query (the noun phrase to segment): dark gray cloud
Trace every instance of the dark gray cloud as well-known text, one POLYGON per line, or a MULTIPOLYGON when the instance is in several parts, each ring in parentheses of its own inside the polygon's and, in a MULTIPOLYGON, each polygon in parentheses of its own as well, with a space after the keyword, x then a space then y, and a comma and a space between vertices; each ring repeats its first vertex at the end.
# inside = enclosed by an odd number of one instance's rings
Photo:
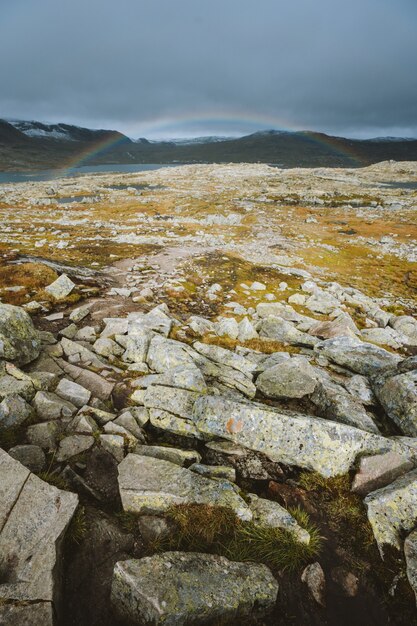
POLYGON ((417 136, 417 2, 413 0, 218 0, 207 2, 195 0, 0 0, 0 117, 72 122, 94 127, 115 127, 133 136, 175 136, 212 133, 239 134, 262 128, 308 128, 356 136, 396 134, 417 136))

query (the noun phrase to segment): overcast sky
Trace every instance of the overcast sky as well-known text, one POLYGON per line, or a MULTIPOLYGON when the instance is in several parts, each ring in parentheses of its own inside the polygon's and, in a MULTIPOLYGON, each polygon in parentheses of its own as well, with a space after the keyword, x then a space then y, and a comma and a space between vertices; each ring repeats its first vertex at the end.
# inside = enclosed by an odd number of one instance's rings
POLYGON ((243 134, 260 129, 312 129, 348 136, 417 135, 417 0, 0 0, 0 117, 74 123, 91 127, 116 128, 133 137, 175 137, 212 134, 243 134))

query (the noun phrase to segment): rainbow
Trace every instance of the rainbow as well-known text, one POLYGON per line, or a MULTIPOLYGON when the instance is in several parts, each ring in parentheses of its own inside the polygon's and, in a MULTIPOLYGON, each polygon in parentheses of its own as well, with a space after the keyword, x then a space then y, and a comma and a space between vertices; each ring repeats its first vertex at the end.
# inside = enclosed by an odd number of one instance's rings
MULTIPOLYGON (((129 129, 130 136, 141 136, 166 137, 175 132, 177 136, 181 136, 181 128, 183 133, 190 134, 190 129, 205 128, 211 128, 216 129, 216 134, 223 134, 218 129, 224 127, 228 135, 240 136, 254 132, 276 128, 290 132, 301 131, 300 127, 282 118, 269 117, 255 114, 249 116, 241 114, 215 114, 211 113, 204 115, 186 114, 173 117, 164 117, 145 122, 129 129), (242 128, 247 128, 248 130, 242 132, 242 128)), ((63 175, 85 164, 94 157, 103 153, 123 143, 124 137, 115 136, 102 139, 75 156, 57 171, 57 175, 63 175)), ((330 149, 335 155, 349 158, 353 165, 360 165, 362 161, 353 147, 345 146, 341 147, 337 138, 324 135, 308 137, 310 141, 330 149)), ((200 134, 198 130, 194 130, 194 136, 200 134)))

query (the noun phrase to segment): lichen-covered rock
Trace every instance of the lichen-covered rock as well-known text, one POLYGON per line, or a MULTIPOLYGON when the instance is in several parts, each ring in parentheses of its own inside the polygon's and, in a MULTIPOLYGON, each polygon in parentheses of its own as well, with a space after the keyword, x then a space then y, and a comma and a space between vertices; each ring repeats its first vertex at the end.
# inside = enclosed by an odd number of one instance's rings
POLYGON ((141 559, 117 562, 114 570, 111 597, 114 608, 121 618, 138 625, 184 626, 188 624, 214 622, 238 623, 246 618, 257 619, 267 615, 275 605, 278 591, 278 584, 268 568, 261 564, 232 562, 221 556, 196 553, 168 552, 141 559))
POLYGON ((0 402, 0 431, 9 429, 9 428, 21 426, 28 418, 32 413, 32 408, 23 398, 18 395, 9 395, 0 402))
POLYGON ((94 438, 88 435, 76 434, 63 438, 60 442, 58 451, 56 457, 56 462, 62 462, 72 457, 82 453, 91 448, 94 444, 94 438))
POLYGON ((146 361, 151 370, 159 373, 163 373, 179 366, 195 367, 195 363, 192 356, 192 350, 186 345, 174 340, 165 338, 161 336, 154 336, 150 342, 149 348, 147 354, 146 361))
POLYGON ((45 286, 45 291, 51 295, 55 300, 62 300, 66 298, 72 292, 75 287, 75 285, 71 279, 65 274, 61 274, 55 281, 46 287, 45 286))
POLYGON ((411 316, 399 316, 390 321, 390 325, 397 331, 403 335, 407 336, 407 344, 413 346, 417 346, 417 320, 411 316))
POLYGON ((194 403, 197 398, 200 394, 192 391, 157 385, 152 385, 146 391, 144 397, 144 404, 146 408, 153 408, 166 411, 184 418, 190 419, 192 414, 194 403))
POLYGON ((362 404, 357 401, 353 396, 340 385, 333 381, 326 371, 317 371, 317 384, 311 397, 312 402, 318 407, 320 416, 356 427, 360 429, 375 433, 380 433, 371 416, 367 413, 362 404))
POLYGON ((301 527, 292 515, 283 507, 276 502, 259 497, 253 493, 248 496, 250 500, 249 505, 253 515, 253 521, 257 526, 266 527, 280 528, 289 532, 295 536, 298 541, 308 544, 310 541, 310 535, 305 529, 301 527))
POLYGON ((339 337, 320 342, 315 347, 315 351, 336 364, 351 370, 356 373, 369 377, 375 376, 384 369, 390 367, 395 366, 401 361, 401 357, 372 344, 366 343, 350 337, 339 337))
POLYGON ((130 453, 119 465, 119 475, 118 480, 121 499, 124 510, 130 512, 149 514, 161 514, 174 504, 197 503, 222 506, 232 508, 241 519, 250 520, 252 515, 248 506, 236 491, 234 486, 227 481, 214 481, 203 477, 168 461, 130 453))
POLYGON ((314 369, 304 357, 294 357, 272 367, 264 370, 257 379, 256 386, 265 396, 273 398, 301 398, 313 392, 317 383, 317 377, 314 369))
POLYGON ((199 397, 194 406, 193 421, 198 430, 206 435, 214 435, 234 442, 256 451, 263 452, 272 460, 316 471, 325 476, 334 476, 345 473, 352 467, 358 455, 385 452, 402 446, 389 439, 343 424, 306 415, 263 408, 259 405, 238 403, 216 396, 209 395, 199 397))
POLYGON ((178 366, 162 374, 156 375, 152 384, 156 384, 171 387, 178 388, 201 393, 207 393, 207 385, 203 375, 197 367, 185 366, 178 366))
POLYGON ((179 436, 200 439, 204 439, 204 437, 198 430, 191 419, 185 419, 183 418, 163 410, 157 409, 150 409, 149 412, 150 423, 156 428, 179 436))
POLYGON ((38 391, 35 396, 33 403, 39 419, 45 421, 64 418, 70 418, 77 412, 77 407, 69 401, 63 399, 54 393, 50 392, 38 391))
POLYGON ((406 561, 407 571, 407 576, 411 586, 413 589, 416 596, 416 603, 417 601, 417 529, 410 533, 407 537, 404 542, 404 552, 406 561))
POLYGON ((30 445, 18 445, 9 449, 9 455, 26 467, 32 472, 37 473, 41 472, 44 468, 46 463, 46 458, 42 449, 38 446, 28 444, 30 445))
POLYGON ((413 370, 407 372, 389 377, 382 380, 375 385, 375 392, 387 414, 397 425, 401 430, 402 433, 411 437, 417 437, 417 370, 413 370))
POLYGON ((300 331, 290 322, 280 318, 271 316, 262 320, 258 329, 259 335, 280 342, 298 346, 314 347, 319 342, 318 338, 300 331))
POLYGON ((23 309, 16 306, 0 303, 0 360, 3 359, 14 362, 18 365, 24 365, 29 363, 38 357, 40 353, 41 345, 40 335, 34 326, 32 320, 27 312, 23 309))
POLYGON ((399 478, 389 485, 369 494, 364 501, 367 508, 367 515, 380 551, 383 555, 384 545, 390 545, 401 550, 401 533, 410 531, 415 527, 417 508, 417 469, 399 478))
POLYGON ((307 586, 314 600, 321 606, 325 607, 326 604, 325 599, 326 584, 324 572, 319 562, 315 562, 309 565, 302 571, 301 579, 307 586))
POLYGON ((87 404, 91 396, 91 392, 80 385, 79 384, 65 378, 60 380, 60 381, 55 391, 59 396, 65 400, 69 401, 77 407, 80 408, 87 404))
MULTIPOLYGON (((0 589, 0 607, 30 604, 34 605, 34 616, 37 610, 36 606, 38 602, 53 603, 59 598, 59 578, 61 541, 78 503, 78 498, 76 494, 60 490, 44 482, 0 449, 0 471, 1 475, 0 488, 0 568, 3 574, 0 589)), ((3 623, 35 624, 33 621, 25 621, 28 616, 22 615, 22 622, 7 621, 3 623)), ((11 611, 7 616, 14 619, 17 611, 11 611)))

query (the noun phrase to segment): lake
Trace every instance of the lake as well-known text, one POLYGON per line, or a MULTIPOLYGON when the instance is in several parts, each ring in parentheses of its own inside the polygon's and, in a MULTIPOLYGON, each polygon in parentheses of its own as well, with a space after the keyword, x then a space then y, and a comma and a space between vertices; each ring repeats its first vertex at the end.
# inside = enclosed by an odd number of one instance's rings
POLYGON ((47 170, 36 172, 0 172, 0 183, 9 183, 52 180, 58 178, 79 176, 79 175, 95 173, 132 173, 159 169, 165 167, 174 167, 180 164, 104 164, 93 166, 84 166, 63 170, 47 170))

